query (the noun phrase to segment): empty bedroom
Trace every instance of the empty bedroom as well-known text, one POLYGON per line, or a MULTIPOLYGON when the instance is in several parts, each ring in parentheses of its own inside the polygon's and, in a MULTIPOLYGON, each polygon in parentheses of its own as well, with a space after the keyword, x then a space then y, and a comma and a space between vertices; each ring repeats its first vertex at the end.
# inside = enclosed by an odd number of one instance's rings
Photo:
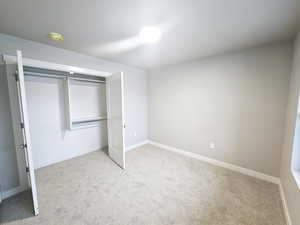
POLYGON ((89 0, 39 0, 1 0, 0 5, 0 224, 7 225, 236 225, 300 225, 300 0, 226 0, 155 0, 151 1, 137 0, 89 0))

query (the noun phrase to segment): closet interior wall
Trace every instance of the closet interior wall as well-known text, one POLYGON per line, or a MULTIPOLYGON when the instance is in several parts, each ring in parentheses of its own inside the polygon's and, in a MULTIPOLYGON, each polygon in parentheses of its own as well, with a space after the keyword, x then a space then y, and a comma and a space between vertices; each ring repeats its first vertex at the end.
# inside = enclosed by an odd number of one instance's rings
POLYGON ((24 70, 30 126, 33 158, 35 169, 46 166, 84 154, 94 151, 102 149, 107 147, 106 95, 105 78, 93 76, 88 76, 80 74, 71 74, 66 72, 41 69, 24 66, 24 70))

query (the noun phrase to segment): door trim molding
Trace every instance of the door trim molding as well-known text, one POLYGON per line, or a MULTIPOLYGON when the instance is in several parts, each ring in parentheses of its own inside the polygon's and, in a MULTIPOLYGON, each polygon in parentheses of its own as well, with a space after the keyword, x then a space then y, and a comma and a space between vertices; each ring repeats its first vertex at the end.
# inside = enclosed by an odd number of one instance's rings
MULTIPOLYGON (((68 72, 72 72, 81 74, 81 73, 89 75, 100 76, 106 77, 111 75, 111 73, 87 68, 84 68, 76 66, 67 65, 44 61, 28 58, 23 57, 23 65, 26 66, 41 68, 46 69, 62 71, 68 72)), ((16 56, 4 54, 2 56, 2 61, 4 61, 6 65, 7 64, 13 64, 17 63, 16 56)))

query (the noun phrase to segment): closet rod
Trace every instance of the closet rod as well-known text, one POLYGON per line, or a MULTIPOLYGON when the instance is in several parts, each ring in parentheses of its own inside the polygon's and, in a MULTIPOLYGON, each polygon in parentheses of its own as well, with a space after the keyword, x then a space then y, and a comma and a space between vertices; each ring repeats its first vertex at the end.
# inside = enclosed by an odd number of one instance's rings
POLYGON ((64 79, 68 76, 64 75, 48 74, 34 72, 30 72, 24 71, 24 75, 27 76, 40 77, 44 77, 58 79, 64 79))
POLYGON ((30 72, 24 71, 24 75, 27 76, 40 77, 44 77, 56 79, 64 79, 68 77, 71 79, 76 80, 88 82, 99 83, 105 83, 105 81, 93 79, 83 78, 77 77, 73 77, 66 75, 49 74, 33 72, 30 72))
POLYGON ((105 83, 105 81, 101 80, 90 79, 86 78, 73 77, 69 77, 69 79, 81 81, 87 82, 100 83, 105 83))

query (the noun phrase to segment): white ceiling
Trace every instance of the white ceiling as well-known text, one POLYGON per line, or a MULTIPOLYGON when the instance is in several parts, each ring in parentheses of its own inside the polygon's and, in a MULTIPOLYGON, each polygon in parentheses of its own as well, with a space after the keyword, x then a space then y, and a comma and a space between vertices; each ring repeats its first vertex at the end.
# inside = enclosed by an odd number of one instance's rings
POLYGON ((195 58, 221 53, 232 50, 288 39, 294 36, 300 26, 300 0, 294 0, 106 0, 0 0, 0 32, 51 45, 58 47, 72 50, 89 55, 143 68, 151 68, 180 62, 195 58), (137 37, 140 30, 144 25, 159 25, 163 31, 162 39, 159 43, 150 45, 141 45, 137 37), (47 39, 48 32, 58 32, 64 34, 65 38, 64 42, 57 42, 47 39))

